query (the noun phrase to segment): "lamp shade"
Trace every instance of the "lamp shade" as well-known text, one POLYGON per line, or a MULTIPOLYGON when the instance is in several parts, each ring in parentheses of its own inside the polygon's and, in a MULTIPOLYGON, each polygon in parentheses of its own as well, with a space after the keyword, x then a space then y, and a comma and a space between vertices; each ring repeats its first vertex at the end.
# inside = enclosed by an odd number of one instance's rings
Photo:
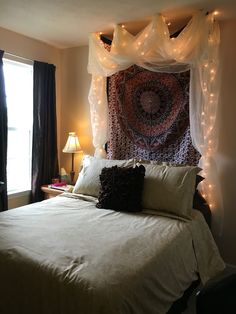
POLYGON ((65 147, 63 148, 63 152, 66 153, 77 153, 81 151, 82 151, 81 148, 78 138, 79 137, 77 137, 75 132, 69 132, 69 134, 65 147))

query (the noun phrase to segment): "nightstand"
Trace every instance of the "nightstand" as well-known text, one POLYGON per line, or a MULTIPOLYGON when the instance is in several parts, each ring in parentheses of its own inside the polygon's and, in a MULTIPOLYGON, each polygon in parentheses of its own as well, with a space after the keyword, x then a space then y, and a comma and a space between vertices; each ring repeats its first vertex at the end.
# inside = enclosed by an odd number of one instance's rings
POLYGON ((44 185, 40 187, 42 188, 41 189, 44 193, 44 198, 47 199, 52 198, 63 193, 65 191, 57 189, 53 189, 49 187, 47 186, 49 185, 44 185))

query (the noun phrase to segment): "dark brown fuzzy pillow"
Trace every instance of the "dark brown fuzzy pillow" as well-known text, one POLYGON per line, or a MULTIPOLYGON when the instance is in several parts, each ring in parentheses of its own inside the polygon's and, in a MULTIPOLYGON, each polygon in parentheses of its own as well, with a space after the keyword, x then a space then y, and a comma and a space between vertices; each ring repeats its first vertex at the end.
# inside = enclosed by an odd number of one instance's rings
POLYGON ((142 210, 142 194, 144 182, 145 171, 145 167, 141 165, 134 168, 124 168, 115 166, 108 168, 103 168, 100 177, 101 186, 98 198, 98 203, 95 205, 99 208, 112 209, 118 211, 136 212, 142 210))

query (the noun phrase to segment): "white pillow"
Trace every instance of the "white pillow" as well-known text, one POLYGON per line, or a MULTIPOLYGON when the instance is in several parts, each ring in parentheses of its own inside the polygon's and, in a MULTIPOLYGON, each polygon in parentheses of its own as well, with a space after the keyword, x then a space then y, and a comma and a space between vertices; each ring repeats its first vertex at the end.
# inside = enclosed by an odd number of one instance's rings
POLYGON ((142 198, 143 208, 148 209, 159 210, 182 217, 187 218, 191 218, 191 213, 193 201, 193 196, 195 191, 196 175, 201 170, 199 167, 189 166, 173 166, 159 165, 145 164, 146 172, 144 181, 143 200, 142 198))
POLYGON ((115 160, 103 159, 94 157, 87 155, 83 158, 82 168, 74 188, 73 193, 89 195, 97 197, 99 193, 100 187, 100 180, 99 176, 101 172, 104 167, 111 167, 116 165, 120 167, 132 167, 134 163, 132 159, 128 160, 115 160))

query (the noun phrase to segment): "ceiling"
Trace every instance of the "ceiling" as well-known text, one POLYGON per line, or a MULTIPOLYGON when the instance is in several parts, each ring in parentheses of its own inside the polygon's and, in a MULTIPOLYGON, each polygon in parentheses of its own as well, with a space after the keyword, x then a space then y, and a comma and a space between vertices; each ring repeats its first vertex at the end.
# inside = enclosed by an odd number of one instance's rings
POLYGON ((107 35, 112 34, 113 28, 115 24, 124 24, 127 30, 134 34, 147 25, 153 15, 161 13, 172 23, 170 27, 173 32, 186 23, 186 22, 197 10, 202 9, 210 11, 219 10, 219 19, 236 18, 236 0, 0 0, 0 27, 37 39, 59 48, 67 48, 77 46, 87 45, 89 33, 94 32, 102 32, 107 35))

